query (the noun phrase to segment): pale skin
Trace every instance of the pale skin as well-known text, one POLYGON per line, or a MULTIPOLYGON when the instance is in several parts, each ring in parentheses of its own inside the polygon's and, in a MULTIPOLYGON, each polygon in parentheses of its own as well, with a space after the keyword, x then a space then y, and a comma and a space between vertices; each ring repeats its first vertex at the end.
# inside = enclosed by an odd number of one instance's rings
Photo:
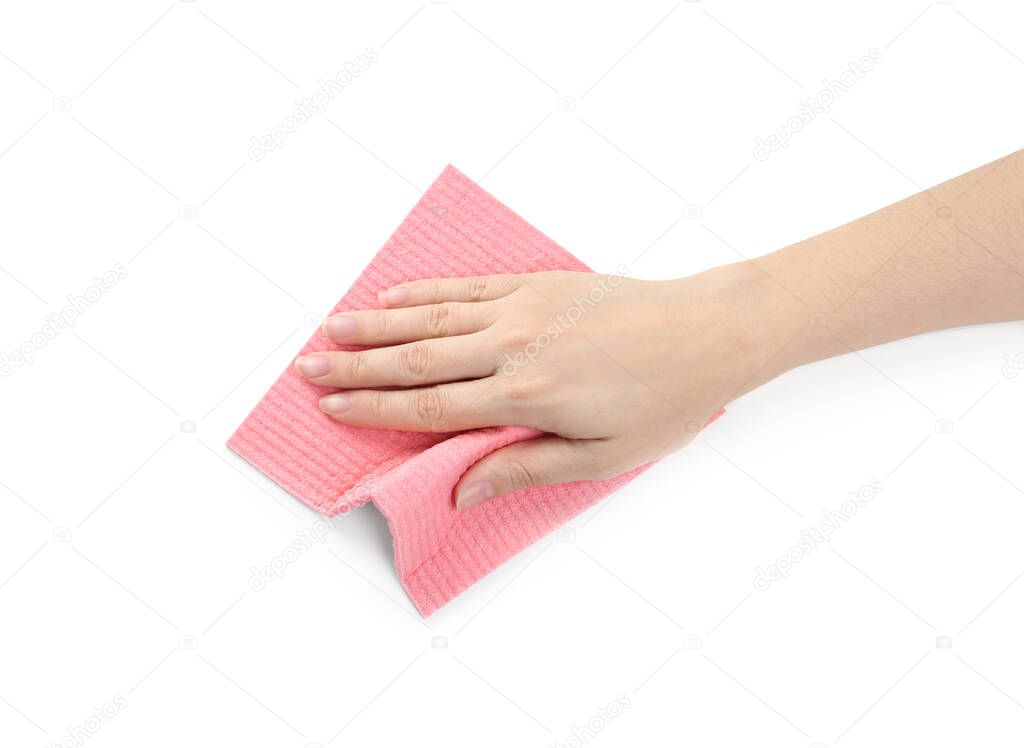
POLYGON ((381 291, 380 310, 353 312, 326 319, 323 330, 335 342, 373 348, 312 354, 296 362, 297 371, 312 383, 341 391, 324 394, 319 407, 332 418, 356 426, 443 433, 504 424, 538 428, 545 435, 499 449, 473 465, 458 482, 453 497, 460 511, 524 487, 613 477, 687 445, 714 414, 739 396, 796 367, 836 355, 927 332, 957 326, 1024 319, 1024 151, 1020 151, 843 226, 762 257, 674 280, 654 281, 572 272, 419 280, 381 291))

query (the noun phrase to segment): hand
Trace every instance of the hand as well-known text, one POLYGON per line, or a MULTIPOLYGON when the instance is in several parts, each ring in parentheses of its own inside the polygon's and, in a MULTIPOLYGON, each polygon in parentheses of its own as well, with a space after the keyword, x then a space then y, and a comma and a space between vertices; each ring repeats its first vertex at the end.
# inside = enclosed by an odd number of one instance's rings
POLYGON ((712 415, 751 384, 785 338, 777 323, 789 314, 791 303, 749 265, 740 263, 676 281, 648 282, 612 275, 566 272, 413 281, 384 291, 378 296, 384 310, 352 312, 326 319, 323 330, 336 343, 374 347, 366 350, 314 353, 296 361, 297 370, 312 383, 344 390, 323 396, 319 407, 338 421, 355 426, 434 432, 447 432, 501 425, 521 425, 545 431, 547 435, 499 449, 468 469, 455 490, 459 509, 529 486, 612 477, 658 458, 690 442, 712 415))

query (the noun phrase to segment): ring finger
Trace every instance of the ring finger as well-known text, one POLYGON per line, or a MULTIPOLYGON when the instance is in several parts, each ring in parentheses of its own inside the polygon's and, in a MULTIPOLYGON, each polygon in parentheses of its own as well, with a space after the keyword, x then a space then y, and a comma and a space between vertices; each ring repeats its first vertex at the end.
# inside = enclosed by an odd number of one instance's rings
POLYGON ((320 399, 320 408, 334 419, 349 425, 376 428, 423 432, 449 432, 517 423, 514 411, 507 407, 501 396, 501 388, 495 376, 467 381, 462 381, 421 388, 402 390, 355 390, 329 394, 320 399))

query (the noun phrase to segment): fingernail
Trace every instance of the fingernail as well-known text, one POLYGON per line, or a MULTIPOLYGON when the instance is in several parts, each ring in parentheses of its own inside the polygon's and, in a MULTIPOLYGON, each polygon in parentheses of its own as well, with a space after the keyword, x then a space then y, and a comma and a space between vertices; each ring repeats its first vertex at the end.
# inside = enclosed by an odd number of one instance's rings
POLYGON ((325 354, 312 354, 299 358, 296 362, 296 367, 301 375, 308 378, 315 378, 323 376, 327 374, 331 371, 331 360, 329 356, 325 354))
POLYGON ((402 287, 397 287, 382 291, 378 295, 378 299, 381 304, 387 306, 396 305, 404 303, 408 300, 410 293, 408 288, 402 287))
POLYGON ((356 330, 356 318, 349 316, 334 316, 326 319, 324 323, 324 331, 329 337, 336 338, 343 338, 348 337, 354 334, 356 330))
POLYGON ((326 412, 335 415, 343 413, 349 410, 353 404, 353 398, 351 394, 347 393, 336 393, 324 396, 320 399, 319 404, 320 408, 326 412))
POLYGON ((476 481, 468 484, 459 491, 456 500, 456 507, 461 511, 469 508, 494 497, 496 492, 492 484, 486 481, 476 481))

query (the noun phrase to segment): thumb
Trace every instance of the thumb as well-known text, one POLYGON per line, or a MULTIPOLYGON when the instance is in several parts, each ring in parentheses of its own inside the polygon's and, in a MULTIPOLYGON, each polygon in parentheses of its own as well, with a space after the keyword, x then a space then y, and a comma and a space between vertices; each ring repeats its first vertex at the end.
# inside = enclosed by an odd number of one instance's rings
POLYGON ((455 491, 457 509, 461 511, 499 496, 530 487, 595 478, 606 472, 599 463, 598 445, 603 443, 596 440, 573 440, 555 436, 544 436, 513 444, 497 450, 478 461, 461 478, 455 491))

